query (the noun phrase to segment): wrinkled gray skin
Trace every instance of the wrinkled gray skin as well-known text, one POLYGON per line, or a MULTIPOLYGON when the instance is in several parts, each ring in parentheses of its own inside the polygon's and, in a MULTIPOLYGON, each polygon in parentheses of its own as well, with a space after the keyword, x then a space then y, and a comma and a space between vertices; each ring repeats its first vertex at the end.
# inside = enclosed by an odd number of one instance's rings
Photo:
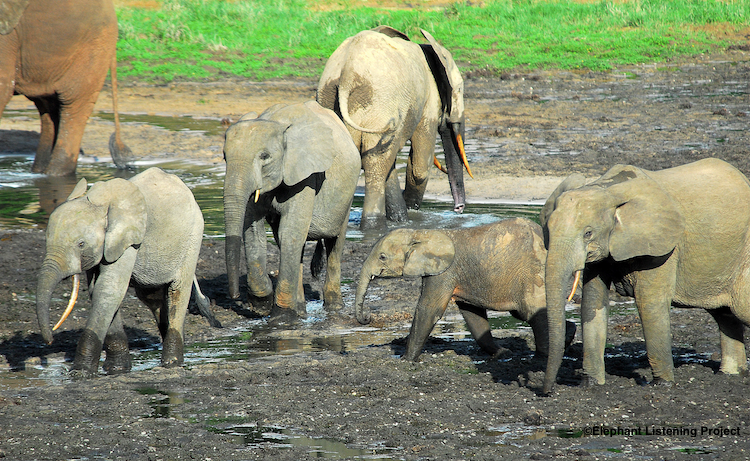
POLYGON ((359 155, 344 125, 335 114, 312 101, 302 104, 286 105, 278 104, 269 108, 256 119, 251 113, 227 129, 224 151, 227 168, 224 189, 224 200, 226 235, 226 258, 230 298, 240 299, 240 261, 243 243, 248 268, 247 281, 251 304, 261 313, 271 309, 272 323, 293 323, 298 317, 306 317, 304 293, 302 287, 302 268, 300 263, 305 241, 319 241, 313 263, 313 274, 317 275, 324 245, 328 255, 324 291, 324 306, 331 312, 343 306, 340 289, 341 257, 350 208, 361 166, 359 155), (275 291, 266 269, 267 245, 265 222, 270 224, 280 251, 280 265, 275 291))
POLYGON ((750 228, 750 185, 744 175, 728 163, 712 158, 677 167, 654 172, 619 164, 589 185, 578 175, 570 176, 557 188, 544 205, 540 217, 548 244, 546 274, 550 337, 550 352, 544 386, 545 393, 551 392, 563 357, 563 327, 565 296, 571 289, 574 272, 583 270, 581 311, 584 352, 584 384, 605 384, 604 349, 606 344, 608 292, 612 285, 619 294, 634 297, 642 322, 648 357, 655 383, 674 382, 669 305, 706 308, 719 325, 722 353, 721 372, 735 374, 747 369, 742 324, 750 324, 750 228))
POLYGON ((35 103, 41 118, 41 133, 32 171, 53 176, 71 175, 75 172, 85 125, 92 112, 108 71, 111 70, 115 123, 115 132, 110 141, 110 150, 117 167, 125 168, 130 158, 130 150, 120 141, 120 129, 117 108, 116 60, 115 51, 118 33, 117 20, 112 0, 0 0, 0 118, 6 105, 14 94, 22 94, 35 103))
MULTIPOLYGON (((376 277, 422 277, 421 293, 415 312, 403 359, 417 360, 427 338, 437 322, 443 315, 450 300, 454 299, 472 335, 483 350, 494 356, 500 351, 491 334, 486 310, 510 311, 512 315, 531 324, 535 337, 537 357, 546 358, 548 350, 547 321, 544 281, 544 272, 546 253, 540 226, 524 218, 514 218, 487 225, 457 230, 428 230, 396 229, 382 237, 374 246, 364 263, 360 274, 355 301, 356 317, 361 324, 369 324, 371 319, 371 311, 363 306, 369 281, 376 277)), ((568 323, 568 343, 573 339, 575 325, 568 323)))
POLYGON ((361 224, 362 228, 383 226, 385 218, 394 221, 406 221, 408 208, 419 209, 427 185, 429 168, 433 165, 436 135, 439 131, 445 151, 445 160, 456 211, 461 213, 465 204, 462 163, 458 151, 458 135, 463 136, 464 126, 463 79, 449 52, 423 30, 431 44, 415 44, 407 36, 387 26, 381 26, 371 31, 364 31, 345 40, 329 58, 319 81, 317 99, 321 105, 335 111, 344 121, 362 157, 362 164, 365 174, 365 196, 361 224), (412 142, 407 164, 405 189, 402 195, 395 165, 397 155, 408 140, 412 142))
POLYGON ((206 309, 208 300, 200 293, 194 274, 201 243, 204 224, 202 214, 190 191, 180 179, 157 168, 150 168, 129 180, 117 179, 94 184, 88 192, 86 180, 82 179, 66 201, 51 214, 46 233, 46 253, 39 273, 37 292, 37 313, 43 338, 48 343, 52 342, 49 313, 52 293, 61 279, 86 271, 92 304, 86 325, 79 340, 73 367, 84 375, 96 375, 103 346, 106 351, 105 373, 129 372, 131 361, 119 308, 128 286, 134 287, 137 297, 153 311, 163 339, 162 365, 166 367, 180 366, 183 362, 183 324, 193 288, 200 307, 206 309))

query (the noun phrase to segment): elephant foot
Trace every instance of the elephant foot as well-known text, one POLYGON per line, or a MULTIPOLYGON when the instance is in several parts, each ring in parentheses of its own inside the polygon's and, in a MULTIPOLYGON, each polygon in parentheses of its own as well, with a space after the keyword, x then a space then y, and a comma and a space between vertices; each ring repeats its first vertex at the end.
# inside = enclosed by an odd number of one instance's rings
POLYGON ((272 311, 274 304, 274 297, 273 293, 263 297, 257 297, 252 294, 248 295, 248 303, 251 307, 252 311, 262 317, 268 316, 272 311))
POLYGON ((298 323, 299 323, 300 317, 294 309, 288 308, 282 308, 274 304, 271 310, 268 325, 275 327, 290 327, 298 323))
POLYGON ((99 362, 102 349, 102 342, 90 329, 84 329, 79 340, 73 365, 72 373, 82 375, 78 377, 94 376, 98 374, 99 362))
POLYGON ((581 387, 590 388, 599 385, 599 383, 597 379, 592 376, 588 374, 584 373, 582 376, 581 381, 581 387))
POLYGON ((324 293, 324 307, 327 312, 332 313, 340 311, 344 306, 343 300, 340 293, 331 292, 329 293, 324 293))
POLYGON ((182 334, 173 328, 170 328, 164 338, 162 352, 162 360, 161 365, 166 368, 182 366, 183 360, 184 348, 182 334))
POLYGON ((111 375, 125 373, 130 371, 132 366, 127 337, 123 331, 116 334, 108 335, 105 339, 106 358, 103 365, 104 373, 111 375))
POLYGON ((670 388, 674 386, 674 382, 659 377, 655 377, 649 384, 651 386, 656 386, 666 388, 670 388))

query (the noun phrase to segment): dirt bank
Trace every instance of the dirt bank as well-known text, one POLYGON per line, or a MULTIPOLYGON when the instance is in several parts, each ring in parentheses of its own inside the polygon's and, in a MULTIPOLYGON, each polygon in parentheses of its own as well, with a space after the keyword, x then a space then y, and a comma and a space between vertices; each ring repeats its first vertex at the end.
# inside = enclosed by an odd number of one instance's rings
MULTIPOLYGON (((580 333, 566 359, 555 397, 539 396, 544 366, 534 360, 531 334, 496 330, 495 335, 508 352, 501 360, 490 361, 472 341, 431 340, 418 363, 406 363, 397 358, 403 351, 403 340, 336 352, 312 352, 216 364, 207 363, 167 370, 158 367, 121 376, 40 385, 22 390, 11 384, 13 375, 36 366, 49 367, 72 358, 89 304, 84 300, 48 347, 41 342, 34 311, 36 277, 45 245, 41 230, 0 232, 0 455, 10 459, 308 459, 321 456, 303 446, 308 438, 286 447, 228 433, 288 430, 331 447, 345 459, 375 453, 395 459, 635 459, 745 459, 750 457, 749 379, 716 374, 720 358, 718 330, 712 318, 701 310, 673 309, 672 324, 677 385, 666 389, 647 386, 650 376, 638 315, 627 304, 611 315, 607 354, 608 385, 591 389, 576 387, 581 356, 580 333), (597 435, 608 430, 621 431, 613 436, 597 435)), ((750 59, 747 52, 736 50, 663 66, 640 66, 607 73, 538 73, 488 78, 472 75, 466 81, 467 132, 476 179, 465 181, 470 200, 542 200, 568 173, 581 172, 594 178, 616 163, 630 163, 655 170, 711 156, 725 159, 749 174, 748 144, 750 59)), ((208 162, 221 162, 221 118, 233 119, 277 102, 301 101, 314 97, 314 81, 255 84, 243 82, 183 83, 161 87, 135 85, 122 88, 121 109, 128 114, 205 117, 217 122, 215 133, 180 132, 132 122, 125 126, 124 139, 143 158, 192 158, 208 162)), ((197 271, 203 291, 216 301, 215 311, 225 329, 212 329, 197 315, 187 319, 186 342, 200 344, 243 327, 254 314, 227 301, 223 242, 206 240, 197 271)), ((393 326, 407 319, 416 302, 419 281, 392 280, 372 284, 378 325, 393 326)), ((11 114, 0 124, 0 151, 34 150, 38 128, 37 116, 19 117, 11 114)), ((123 306, 132 347, 147 347, 158 335, 149 311, 129 296, 123 306)), ((106 119, 91 119, 82 145, 88 161, 107 159, 106 143, 113 127, 106 119)), ((345 320, 322 322, 280 335, 324 335, 357 325, 351 317, 354 283, 345 287, 345 320)), ((354 279, 370 245, 351 241, 346 248, 344 279, 354 279)), ((435 171, 428 192, 436 197, 447 197, 447 182, 435 171)), ((320 284, 304 273, 308 297, 319 297, 320 284)), ((8 111, 26 109, 31 103, 14 97, 8 111)), ((60 286, 56 294, 58 315, 69 287, 60 286)), ((108 111, 110 98, 103 93, 96 109, 108 111)))

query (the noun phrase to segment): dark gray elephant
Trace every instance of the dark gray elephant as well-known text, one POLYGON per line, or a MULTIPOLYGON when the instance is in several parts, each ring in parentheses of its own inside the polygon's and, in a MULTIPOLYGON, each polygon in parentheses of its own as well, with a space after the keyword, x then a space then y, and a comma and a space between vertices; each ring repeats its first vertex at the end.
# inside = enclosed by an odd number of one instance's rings
POLYGON ((224 151, 227 168, 224 191, 226 238, 226 259, 230 298, 239 299, 240 262, 243 240, 248 269, 247 280, 251 303, 261 312, 271 309, 272 321, 279 324, 292 322, 297 318, 306 316, 302 279, 301 258, 305 241, 318 241, 313 271, 316 276, 324 245, 328 255, 324 295, 325 308, 332 312, 343 306, 340 288, 341 258, 350 208, 361 166, 359 155, 343 123, 331 112, 313 101, 302 104, 272 106, 258 117, 244 117, 227 130, 224 151), (266 269, 266 221, 270 225, 280 249, 280 265, 275 293, 266 269))
POLYGON ((118 32, 117 20, 112 0, 0 0, 0 116, 13 94, 22 94, 34 102, 41 116, 41 133, 32 171, 53 176, 71 175, 75 172, 82 138, 87 121, 92 112, 109 69, 111 74, 115 120, 115 132, 110 140, 110 152, 118 167, 125 167, 132 153, 121 141, 117 108, 116 47, 118 32))
POLYGON ((548 246, 546 270, 547 301, 550 326, 550 352, 544 387, 545 392, 551 392, 563 357, 563 316, 566 294, 574 283, 574 276, 582 271, 583 290, 581 312, 584 350, 583 369, 585 373, 584 384, 605 384, 604 352, 607 328, 608 292, 612 285, 619 294, 634 297, 642 322, 648 357, 655 383, 674 381, 669 305, 706 308, 719 325, 722 353, 721 372, 734 374, 747 369, 743 330, 750 322, 750 221, 750 184, 744 175, 728 163, 715 159, 704 160, 655 172, 619 164, 588 186, 581 175, 573 175, 560 184, 544 205, 540 216, 548 246))
POLYGON ((463 79, 450 53, 427 32, 421 31, 430 44, 415 44, 406 35, 387 26, 381 26, 373 30, 362 32, 345 40, 329 59, 319 81, 317 99, 321 105, 335 111, 344 121, 361 155, 365 176, 365 196, 361 224, 363 228, 381 226, 386 217, 393 221, 406 221, 408 208, 419 209, 427 185, 429 169, 436 160, 434 156, 436 133, 440 133, 445 153, 445 160, 456 211, 461 212, 465 205, 462 162, 469 169, 463 148, 464 118, 463 79), (402 195, 395 164, 397 154, 409 139, 412 143, 407 166, 405 189, 402 195))
MULTIPOLYGON (((534 333, 538 357, 546 357, 548 350, 547 320, 544 281, 544 272, 546 253, 540 226, 524 218, 512 218, 492 224, 457 230, 428 230, 396 229, 385 235, 374 245, 361 270, 355 301, 356 316, 360 323, 367 324, 371 319, 370 310, 364 307, 364 299, 370 280, 376 277, 422 277, 422 290, 415 312, 404 358, 415 361, 421 353, 424 343, 451 300, 455 301, 472 335, 483 350, 492 355, 499 352, 491 333, 486 310, 510 311, 512 315, 530 324, 534 333)), ((576 326, 568 324, 568 342, 572 341, 576 326)))
POLYGON ((82 179, 65 202, 51 214, 46 233, 46 254, 39 273, 37 292, 37 314, 43 338, 48 344, 53 340, 50 325, 50 303, 53 290, 62 279, 74 276, 74 287, 68 307, 55 328, 59 327, 73 308, 77 294, 79 273, 85 271, 88 277, 92 305, 90 314, 78 344, 73 369, 88 375, 97 374, 102 347, 107 351, 104 369, 107 373, 129 371, 131 364, 127 340, 119 308, 129 286, 134 287, 137 297, 153 311, 163 339, 162 365, 166 367, 179 366, 183 363, 183 325, 192 289, 195 293, 199 307, 213 325, 219 326, 210 311, 207 300, 200 291, 194 274, 201 244, 204 224, 202 214, 191 192, 180 179, 157 168, 151 168, 128 180, 118 179, 96 183, 87 192, 87 181, 82 179))

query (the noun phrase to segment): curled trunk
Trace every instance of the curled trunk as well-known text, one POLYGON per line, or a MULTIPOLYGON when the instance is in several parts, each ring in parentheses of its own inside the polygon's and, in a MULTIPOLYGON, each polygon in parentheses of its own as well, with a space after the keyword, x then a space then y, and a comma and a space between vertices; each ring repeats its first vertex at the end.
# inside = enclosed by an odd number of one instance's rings
POLYGON ((364 300, 369 284, 373 277, 372 269, 373 265, 368 255, 368 259, 363 264, 360 274, 359 283, 358 282, 355 298, 355 314, 359 323, 364 325, 371 323, 371 313, 369 308, 365 308, 364 304, 364 300))

